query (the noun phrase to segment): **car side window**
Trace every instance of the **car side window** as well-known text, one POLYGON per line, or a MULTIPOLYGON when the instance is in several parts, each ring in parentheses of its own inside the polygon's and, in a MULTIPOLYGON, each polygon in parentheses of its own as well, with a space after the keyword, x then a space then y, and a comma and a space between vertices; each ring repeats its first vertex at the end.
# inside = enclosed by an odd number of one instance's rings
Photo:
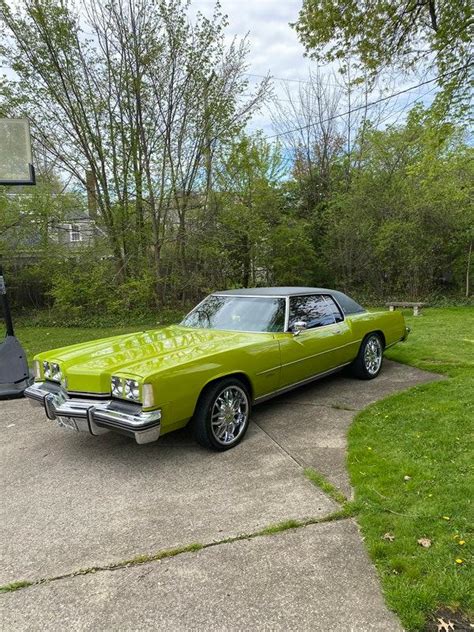
POLYGON ((330 307, 335 321, 337 323, 342 322, 344 319, 343 315, 340 309, 334 300, 331 296, 323 296, 330 307))
POLYGON ((289 324, 290 329, 295 322, 304 321, 308 329, 322 326, 332 324, 336 322, 331 305, 320 295, 308 295, 306 296, 300 296, 290 297, 289 324))

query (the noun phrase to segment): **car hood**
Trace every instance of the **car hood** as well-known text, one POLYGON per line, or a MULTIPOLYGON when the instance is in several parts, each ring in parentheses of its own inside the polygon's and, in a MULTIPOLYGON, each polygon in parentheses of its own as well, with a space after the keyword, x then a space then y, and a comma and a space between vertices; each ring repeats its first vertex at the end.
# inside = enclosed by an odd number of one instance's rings
POLYGON ((35 358, 41 362, 45 360, 58 363, 63 374, 67 379, 67 387, 69 391, 94 393, 110 393, 110 375, 125 375, 145 381, 147 377, 164 369, 182 364, 217 353, 261 341, 264 336, 273 337, 273 334, 268 334, 199 329, 194 329, 175 325, 159 329, 123 335, 78 344, 38 354, 35 358))

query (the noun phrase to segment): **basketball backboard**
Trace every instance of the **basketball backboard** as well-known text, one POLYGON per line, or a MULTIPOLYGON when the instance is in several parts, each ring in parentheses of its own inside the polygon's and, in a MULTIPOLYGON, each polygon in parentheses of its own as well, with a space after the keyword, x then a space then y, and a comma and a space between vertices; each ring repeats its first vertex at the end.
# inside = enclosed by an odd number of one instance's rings
POLYGON ((29 123, 27 119, 10 119, 0 118, 0 185, 31 185, 35 184, 35 174, 32 162, 31 141, 29 123))

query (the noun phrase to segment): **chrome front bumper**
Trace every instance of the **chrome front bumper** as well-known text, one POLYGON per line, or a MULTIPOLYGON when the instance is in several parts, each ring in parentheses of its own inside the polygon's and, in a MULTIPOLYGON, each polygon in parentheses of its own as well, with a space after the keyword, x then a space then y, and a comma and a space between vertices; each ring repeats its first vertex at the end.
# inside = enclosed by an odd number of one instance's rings
POLYGON ((138 404, 109 399, 72 398, 57 384, 50 382, 37 382, 25 390, 24 394, 34 402, 43 406, 47 417, 52 420, 56 420, 60 426, 97 435, 110 431, 114 431, 134 438, 139 445, 155 441, 159 438, 161 425, 161 410, 144 412, 138 404))

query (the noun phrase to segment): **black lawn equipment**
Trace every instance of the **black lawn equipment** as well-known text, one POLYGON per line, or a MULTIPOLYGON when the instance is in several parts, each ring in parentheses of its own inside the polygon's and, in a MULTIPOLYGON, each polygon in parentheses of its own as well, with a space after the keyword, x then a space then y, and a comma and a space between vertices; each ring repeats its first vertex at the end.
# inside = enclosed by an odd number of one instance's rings
POLYGON ((14 334, 13 324, 3 274, 2 268, 0 265, 0 301, 2 305, 6 328, 6 335, 4 339, 0 344, 0 399, 23 396, 24 390, 33 383, 34 378, 28 367, 26 355, 20 343, 14 334))

